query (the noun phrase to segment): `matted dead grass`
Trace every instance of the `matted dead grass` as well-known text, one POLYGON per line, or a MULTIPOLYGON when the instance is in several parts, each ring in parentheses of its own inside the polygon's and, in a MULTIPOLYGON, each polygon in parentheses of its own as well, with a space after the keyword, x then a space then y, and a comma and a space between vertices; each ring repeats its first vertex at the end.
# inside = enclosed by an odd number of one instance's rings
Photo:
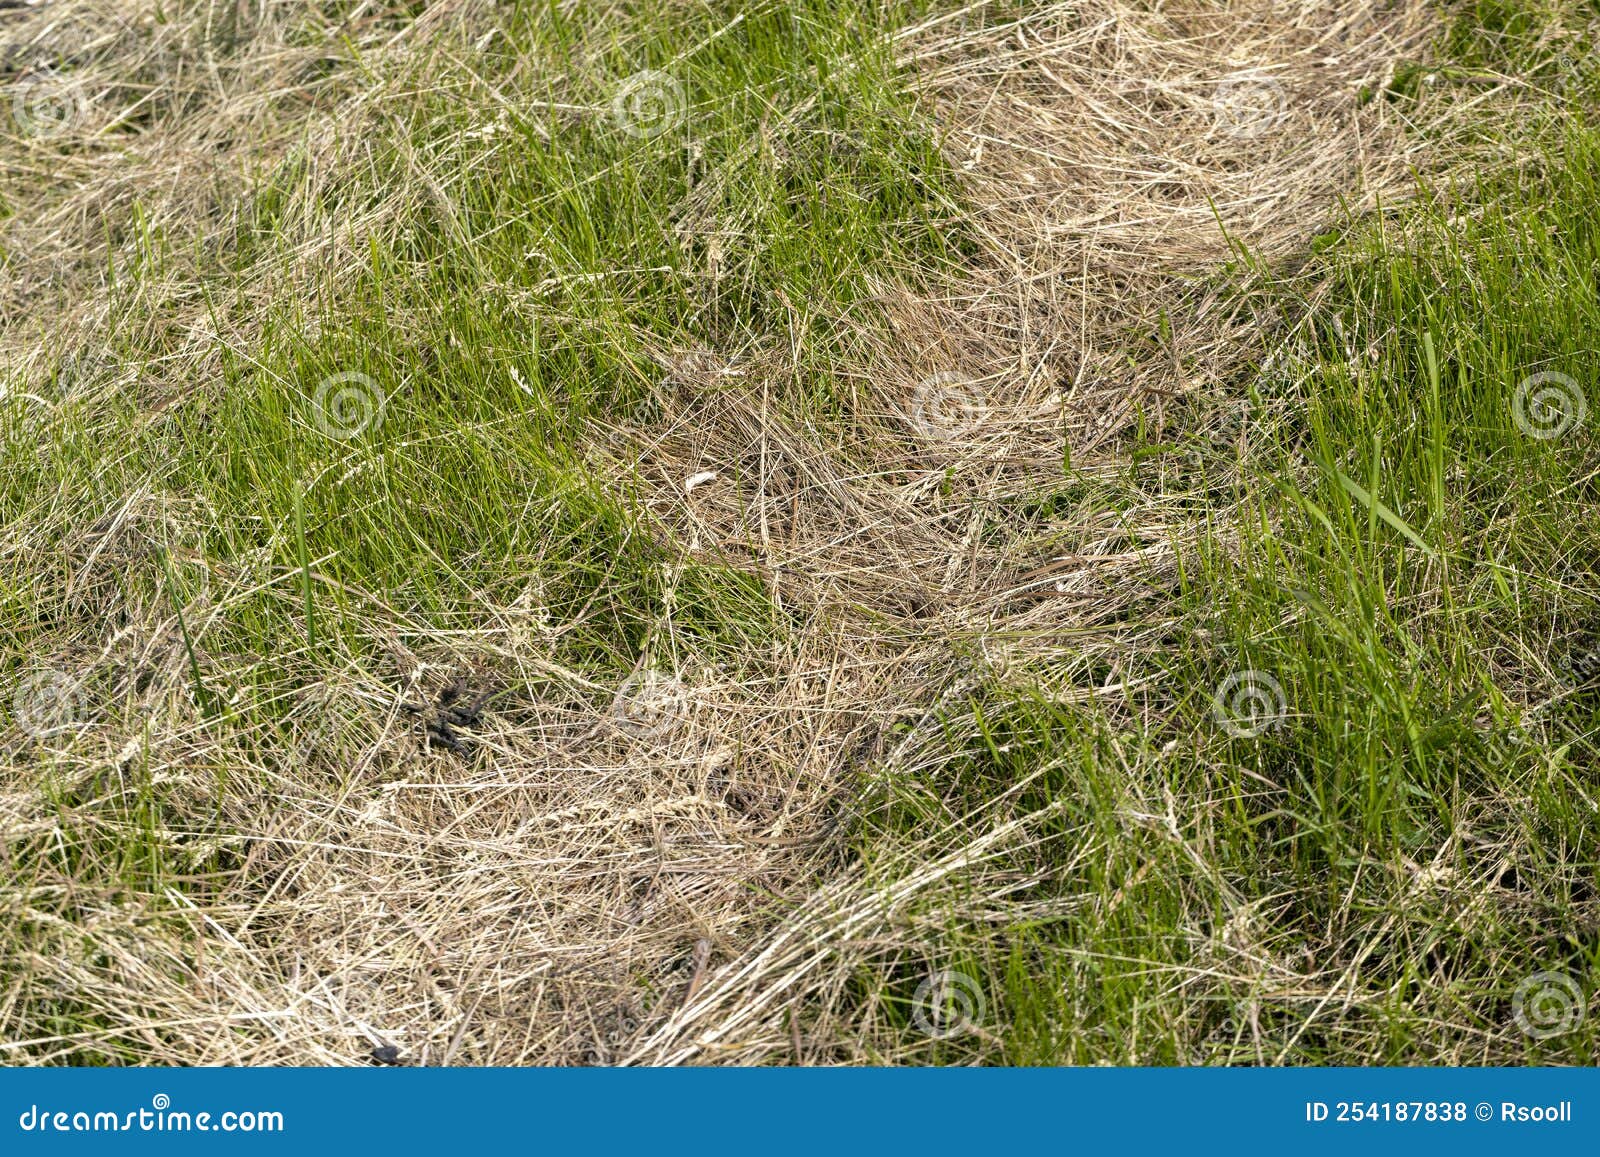
MULTIPOLYGON (((419 1064, 818 1062, 904 1056, 888 1027, 849 1003, 852 971, 917 941, 903 916, 922 894, 959 874, 972 895, 1002 907, 1006 888, 984 876, 987 855, 1030 834, 1043 816, 1008 817, 957 847, 935 832, 869 881, 844 853, 849 800, 869 777, 929 756, 922 736, 892 741, 889 724, 920 719, 963 685, 957 668, 975 644, 988 671, 1095 660, 1140 643, 1114 624, 1132 601, 1151 598, 1186 532, 1158 500, 1111 523, 1088 517, 1018 525, 1013 506, 1060 479, 1065 457, 1084 475, 1117 466, 1136 412, 1160 422, 1174 399, 1206 394, 1261 349, 1243 274, 1223 289, 1230 235, 1267 266, 1291 258, 1332 221, 1405 195, 1419 143, 1382 91, 1397 61, 1418 58, 1434 28, 1421 2, 1138 4, 1088 0, 1005 20, 980 3, 905 32, 899 46, 917 95, 967 182, 968 223, 982 250, 960 279, 915 289, 885 277, 879 318, 858 318, 850 435, 818 429, 797 397, 789 339, 689 360, 658 395, 659 422, 595 432, 590 458, 636 479, 664 536, 759 573, 797 626, 787 647, 714 671, 682 655, 683 700, 663 732, 595 712, 609 692, 547 661, 536 607, 485 608, 480 624, 419 655, 395 643, 387 670, 330 669, 318 694, 285 709, 296 738, 214 735, 171 690, 143 710, 157 739, 152 772, 205 814, 211 772, 233 768, 219 818, 238 860, 202 907, 171 896, 82 895, 72 922, 50 914, 75 881, 47 874, 5 897, 10 919, 30 924, 29 952, 9 962, 0 1022, 27 1003, 61 999, 106 1028, 11 1035, 7 1048, 47 1061, 112 1037, 152 1062, 347 1064, 390 1042, 419 1064), (408 727, 395 697, 430 701, 450 680, 482 670, 518 670, 552 690, 535 705, 485 717, 482 762, 425 761, 388 740, 408 727), (348 769, 336 798, 312 786, 330 761, 348 769)), ((104 325, 89 272, 107 253, 102 222, 128 220, 135 199, 154 224, 199 232, 191 261, 220 243, 248 176, 242 157, 279 161, 298 148, 316 172, 301 207, 359 158, 359 133, 325 131, 328 116, 357 126, 392 94, 303 44, 296 20, 267 5, 233 55, 187 42, 216 29, 153 20, 154 3, 119 10, 65 1, 0 27, 9 47, 67 33, 103 62, 138 60, 134 74, 101 77, 80 132, 103 138, 122 117, 152 116, 158 130, 75 154, 73 181, 31 182, 27 150, 0 150, 6 182, 51 190, 17 204, 3 235, 11 278, 0 292, 0 346, 21 362, 49 363, 53 335, 104 325), (279 97, 290 77, 306 108, 296 117, 279 97)), ((163 328, 169 370, 145 381, 153 405, 207 366, 217 336, 179 266, 153 289, 143 325, 163 328)), ((341 254, 385 216, 376 205, 358 220, 290 219, 288 257, 251 300, 340 277, 341 254)), ((120 653, 134 686, 171 687, 147 672, 182 664, 178 623, 136 607, 127 624, 92 643, 120 653)), ((397 32, 377 12, 343 30, 382 59, 420 37, 479 35, 487 7, 446 1, 397 32)), ((153 498, 117 528, 85 529, 67 581, 89 583, 108 550, 133 550, 168 526, 153 498)), ((53 822, 17 764, 0 794, 6 836, 37 835, 53 822)), ((108 733, 82 759, 86 791, 139 737, 108 733)), ((210 674, 247 684, 257 658, 217 656, 210 674)), ((214 603, 269 577, 241 573, 216 582, 214 603)), ((224 319, 244 345, 253 324, 247 308, 224 319)))
MULTIPOLYGON (((659 490, 680 534, 746 556, 792 598, 814 602, 853 627, 854 653, 928 674, 871 712, 887 719, 969 689, 975 680, 1125 664, 1156 631, 1122 623, 1170 579, 1175 550, 1195 534, 1160 498, 1108 520, 1083 509, 1039 523, 1016 512, 1060 483, 1065 461, 1080 478, 1120 469, 1136 414, 1159 431, 1175 399, 1222 428, 1240 399, 1221 388, 1282 335, 1265 331, 1250 290, 1308 248, 1317 233, 1404 198, 1425 158, 1421 136, 1382 95, 1399 64, 1420 59, 1437 28, 1423 3, 1054 4, 1018 20, 995 21, 989 5, 975 5, 903 33, 901 52, 953 164, 964 173, 981 254, 962 278, 919 291, 885 283, 881 318, 859 328, 854 441, 826 450, 769 390, 664 395, 665 427, 634 432, 645 480, 744 463, 736 478, 680 498, 659 490)), ((801 910, 728 963, 627 1056, 630 1063, 876 1062, 919 1055, 850 985, 861 970, 925 956, 920 901, 957 878, 973 911, 1006 911, 1013 881, 986 866, 997 850, 1029 841, 1050 815, 1011 816, 1002 798, 989 821, 967 816, 973 839, 932 832, 874 867, 839 870, 801 910), (793 1017, 802 1007, 810 1021, 803 1040, 793 1017)), ((876 770, 939 758, 937 734, 914 734, 876 770)), ((1251 970, 1262 949, 1253 942, 1207 967, 1251 970)), ((1126 687, 1084 692, 1113 707, 1126 687)))
POLYGON ((6 86, 7 122, 0 163, 5 212, 0 218, 0 356, 34 382, 44 380, 65 350, 98 359, 118 345, 154 352, 132 383, 156 409, 220 374, 219 344, 243 354, 260 334, 263 314, 351 276, 368 237, 387 237, 422 191, 398 187, 364 205, 329 200, 369 158, 371 140, 401 94, 418 92, 418 64, 432 50, 464 53, 493 30, 493 5, 474 0, 439 0, 419 15, 387 3, 360 3, 343 19, 331 18, 316 4, 48 0, 25 10, 0 12, 0 82, 6 86), (253 195, 274 180, 287 189, 273 260, 246 263, 235 300, 208 298, 201 288, 231 257, 253 195), (137 305, 112 318, 106 293, 108 263, 141 266, 137 305))

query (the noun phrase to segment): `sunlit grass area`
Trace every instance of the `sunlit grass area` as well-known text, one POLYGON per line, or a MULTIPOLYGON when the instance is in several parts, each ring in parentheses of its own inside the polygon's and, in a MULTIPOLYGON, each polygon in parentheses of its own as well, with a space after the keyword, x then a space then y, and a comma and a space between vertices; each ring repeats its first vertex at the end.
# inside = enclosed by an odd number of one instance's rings
POLYGON ((1021 1063, 1246 1064, 1593 1063, 1597 1038, 1586 1008, 1598 980, 1593 485, 1597 459, 1589 409, 1600 329, 1593 177, 1600 151, 1590 78, 1559 69, 1539 13, 1503 5, 1462 13, 1449 42, 1463 66, 1514 67, 1558 82, 1521 164, 1447 186, 1434 183, 1381 222, 1345 222, 1306 264, 1245 303, 1262 344, 1229 409, 1149 435, 1100 501, 1153 488, 1204 531, 1176 536, 1174 569, 1136 612, 1149 642, 1120 664, 1031 682, 988 679, 935 714, 943 734, 919 743, 860 845, 890 879, 943 846, 925 833, 956 830, 977 845, 1000 817, 1027 825, 1026 843, 926 896, 917 917, 939 928, 933 951, 873 980, 862 1000, 887 1002, 914 1029, 931 961, 954 969, 935 985, 950 1032, 937 1057, 1021 1063), (985 920, 1001 894, 1014 904, 1009 919, 985 920))
POLYGON ((1280 16, 1268 0, 1159 13, 1140 5, 534 4, 131 5, 60 0, 0 18, 9 121, 0 140, 0 615, 0 1059, 16 1063, 400 1063, 1593 1064, 1597 1053, 1600 592, 1593 581, 1600 139, 1591 5, 1497 1, 1280 16), (1350 74, 1323 78, 1332 36, 1350 74))

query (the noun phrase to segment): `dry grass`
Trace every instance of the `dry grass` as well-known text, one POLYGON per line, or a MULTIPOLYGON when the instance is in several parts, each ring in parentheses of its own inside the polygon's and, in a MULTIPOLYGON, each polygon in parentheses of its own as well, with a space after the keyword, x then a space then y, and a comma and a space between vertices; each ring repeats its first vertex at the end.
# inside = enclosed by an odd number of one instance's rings
MULTIPOLYGON (((782 412, 782 385, 663 396, 663 424, 634 432, 642 478, 667 482, 656 492, 678 536, 748 559, 794 604, 817 606, 846 626, 838 669, 871 663, 886 672, 880 699, 846 701, 836 720, 810 718, 822 734, 845 732, 860 719, 922 718, 935 688, 956 697, 982 679, 1014 680, 1108 663, 1119 672, 1162 628, 1129 612, 1169 583, 1174 553, 1201 530, 1159 495, 1113 519, 1085 508, 1042 525, 1015 512, 1060 482, 1065 459, 1082 478, 1119 471, 1136 416, 1159 430, 1175 400, 1198 401, 1213 422, 1239 400, 1208 395, 1269 343, 1247 293, 1252 277, 1221 279, 1221 266, 1246 249, 1267 276, 1307 247, 1314 234, 1407 195, 1423 144, 1390 103, 1356 98, 1388 87, 1397 63, 1418 58, 1436 29, 1423 4, 1266 3, 1052 6, 1018 20, 994 20, 987 4, 936 18, 901 35, 900 53, 968 189, 971 227, 984 243, 965 275, 921 293, 885 284, 880 316, 858 323, 850 439, 818 438, 801 415, 782 412), (932 434, 918 426, 919 389, 942 374, 955 378, 957 420, 932 434), (732 464, 740 477, 676 497, 671 480, 732 464)), ((844 868, 777 930, 749 945, 627 1055, 631 1063, 915 1060, 930 1042, 910 1045, 850 987, 859 970, 926 954, 916 909, 955 877, 972 912, 1003 910, 1015 883, 991 854, 1034 838, 1049 812, 1010 817, 1010 792, 985 816, 965 817, 970 843, 937 832, 898 850, 890 862, 844 868), (802 1042, 791 1022, 801 1008, 812 1021, 802 1042)), ((923 730, 875 768, 882 778, 903 774, 907 761, 939 761, 939 733, 923 730)), ((781 384, 785 367, 752 362, 740 381, 781 384)), ((1117 679, 1096 699, 1115 703, 1127 689, 1117 679)))
MULTIPOLYGON (((642 734, 606 714, 613 690, 551 658, 551 636, 536 604, 482 606, 426 647, 400 641, 429 631, 392 608, 364 604, 383 665, 337 652, 278 710, 285 727, 226 732, 197 714, 181 684, 189 662, 182 631, 206 629, 204 617, 263 584, 290 587, 292 574, 210 573, 199 624, 132 601, 105 576, 205 516, 136 494, 111 527, 68 527, 66 587, 92 629, 66 635, 81 660, 126 672, 121 720, 60 743, 57 773, 92 798, 139 753, 174 800, 169 815, 216 815, 215 837, 183 836, 198 862, 225 855, 197 902, 178 890, 88 889, 57 867, 1 897, 26 948, 6 958, 0 1019, 14 1053, 41 1061, 86 1053, 185 1064, 326 1064, 400 1044, 409 1060, 454 1064, 822 1062, 917 1058, 849 987, 863 964, 920 942, 914 909, 931 888, 958 876, 975 911, 1005 905, 1010 882, 986 872, 994 850, 1030 840, 1046 814, 968 817, 969 841, 934 832, 868 871, 848 855, 841 806, 866 777, 934 758, 935 736, 890 725, 927 719, 976 646, 984 678, 1109 662, 1116 668, 1154 629, 1120 625, 1170 577, 1175 549, 1194 532, 1161 497, 1110 518, 1085 507, 1045 519, 1015 513, 1061 480, 1066 459, 1081 478, 1125 464, 1132 424, 1160 426, 1178 404, 1224 415, 1209 386, 1259 354, 1264 339, 1238 277, 1218 275, 1243 249, 1266 271, 1304 252, 1311 237, 1408 194, 1412 166, 1433 164, 1384 87, 1437 29, 1420 2, 1050 4, 1019 20, 979 3, 905 30, 896 43, 920 108, 963 178, 963 221, 979 249, 960 275, 910 284, 886 271, 875 307, 832 320, 851 337, 841 415, 822 418, 799 385, 808 305, 795 302, 791 332, 769 332, 745 348, 683 358, 654 397, 654 417, 595 429, 584 453, 598 472, 637 482, 649 526, 689 559, 710 559, 757 573, 789 621, 789 638, 709 665, 677 645, 668 611, 656 643, 687 687, 686 708, 663 734, 642 734), (490 708, 473 760, 437 759, 406 740, 416 729, 401 703, 433 698, 453 678, 478 687, 516 681, 545 688, 543 697, 490 708), (973 424, 942 437, 916 422, 936 375, 971 391, 973 424), (76 1020, 57 1033, 37 1008, 69 1000, 76 1020)), ((0 146, 5 222, 0 352, 27 379, 47 374, 63 344, 118 340, 157 351, 136 383, 100 379, 98 390, 139 397, 156 414, 193 383, 217 378, 221 346, 248 353, 277 304, 339 290, 371 236, 390 236, 429 203, 447 217, 454 175, 417 162, 417 182, 335 213, 339 190, 370 161, 366 140, 425 81, 415 62, 464 58, 494 27, 491 5, 448 0, 406 20, 378 4, 358 4, 342 25, 295 5, 197 5, 157 21, 162 5, 57 2, 0 19, 0 47, 83 57, 79 147, 63 152, 19 137, 0 146), (278 252, 255 261, 228 302, 200 288, 254 180, 298 164, 300 175, 280 216, 278 252), (182 236, 116 319, 95 289, 108 262, 141 253, 140 235, 182 236)), ((0 821, 9 842, 50 836, 53 810, 20 754, 0 782, 0 821)), ((259 682, 260 655, 207 655, 206 679, 246 688, 259 682)), ((460 97, 496 111, 496 88, 462 66, 460 97)), ((685 237, 715 228, 684 206, 685 237)), ((9 531, 9 553, 39 527, 9 531)))
MULTIPOLYGON (((1247 300, 1215 288, 1232 237, 1268 269, 1301 251, 1320 229, 1405 196, 1421 144, 1386 101, 1357 106, 1356 93, 1386 89, 1397 62, 1419 55, 1432 28, 1421 6, 1250 5, 1167 9, 1158 17, 1118 4, 1044 12, 1014 23, 968 29, 964 13, 907 33, 902 54, 917 69, 950 157, 968 176, 974 229, 987 241, 968 278, 921 295, 885 287, 886 326, 861 325, 855 419, 869 440, 825 454, 766 399, 746 390, 661 400, 675 422, 635 436, 648 446, 643 477, 743 463, 744 494, 728 484, 679 502, 679 533, 745 554, 795 600, 815 601, 853 624, 845 664, 873 654, 883 663, 946 677, 961 644, 979 640, 989 673, 1118 661, 1154 632, 1105 629, 1158 586, 1176 545, 1194 532, 1158 500, 1115 521, 1078 518, 1041 558, 1022 525, 994 544, 982 533, 1017 503, 1059 479, 1064 449, 1080 473, 1117 468, 1136 408, 1158 425, 1170 399, 1200 393, 1261 352, 1264 336, 1247 300), (943 372, 975 383, 981 420, 953 437, 928 438, 912 424, 918 385, 943 372), (1169 357, 1143 356, 1158 333, 1169 357), (1243 94, 1243 108, 1219 100, 1219 91, 1243 94)), ((968 877, 975 910, 1005 880, 982 869, 985 848, 1025 838, 1045 815, 1001 823, 966 847, 936 835, 906 850, 891 868, 840 874, 776 934, 752 946, 630 1056, 636 1062, 797 1060, 788 1011, 803 1006, 821 1019, 803 1056, 858 1060, 896 1054, 892 1032, 860 1022, 859 998, 845 990, 853 968, 919 943, 905 911, 954 872, 968 877)), ((909 697, 903 684, 872 713, 892 718, 909 697)), ((1204 399, 1223 412, 1232 399, 1204 399)))

